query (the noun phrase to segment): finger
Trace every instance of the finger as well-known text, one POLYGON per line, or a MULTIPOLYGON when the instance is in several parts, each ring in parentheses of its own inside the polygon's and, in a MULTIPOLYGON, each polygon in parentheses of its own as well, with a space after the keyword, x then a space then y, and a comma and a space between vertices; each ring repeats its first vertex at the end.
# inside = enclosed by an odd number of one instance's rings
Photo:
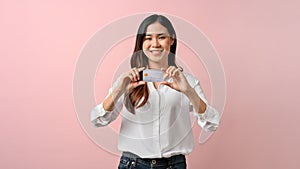
POLYGON ((167 80, 168 75, 165 73, 163 75, 163 81, 167 80))
POLYGON ((171 68, 172 67, 168 67, 165 72, 169 75, 169 72, 171 68))
POLYGON ((163 72, 163 80, 166 80, 166 77, 168 77, 168 73, 167 75, 166 70, 165 68, 161 68, 161 69, 163 72))
POLYGON ((165 71, 165 72, 170 78, 170 73, 171 67, 172 66, 168 67, 165 71))
POLYGON ((132 70, 133 72, 134 78, 137 82, 139 79, 139 73, 136 68, 133 68, 132 70))
POLYGON ((171 75, 172 77, 173 72, 177 69, 175 68, 177 67, 171 66, 167 69, 167 71, 170 77, 171 75))
POLYGON ((136 73, 138 78, 136 79, 140 80, 140 73, 138 73, 146 69, 145 67, 141 67, 139 68, 134 69, 136 70, 136 73))
POLYGON ((141 68, 137 68, 138 73, 139 72, 145 70, 145 67, 139 67, 141 68))
POLYGON ((130 72, 128 76, 129 77, 132 82, 134 80, 132 74, 130 72))
POLYGON ((175 76, 177 74, 178 75, 180 71, 179 69, 175 69, 172 74, 172 76, 175 76))

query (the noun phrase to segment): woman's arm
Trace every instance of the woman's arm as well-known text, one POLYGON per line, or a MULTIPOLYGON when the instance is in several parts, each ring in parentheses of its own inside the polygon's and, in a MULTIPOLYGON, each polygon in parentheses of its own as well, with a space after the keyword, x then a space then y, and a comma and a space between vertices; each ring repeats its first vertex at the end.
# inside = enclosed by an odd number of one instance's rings
POLYGON ((210 132, 214 131, 218 128, 220 120, 220 114, 216 109, 209 105, 200 86, 200 82, 197 80, 195 81, 195 85, 193 88, 192 96, 187 96, 193 106, 193 109, 190 111, 193 111, 194 116, 198 117, 197 118, 198 125, 202 127, 205 131, 210 132), (197 105, 197 101, 196 103, 192 103, 196 101, 192 99, 195 97, 193 96, 195 91, 198 97, 200 97, 201 100, 199 105, 201 106, 200 107, 198 110, 197 105), (205 104, 205 109, 203 105, 200 104, 204 104, 205 104), (200 112, 199 111, 200 108, 200 112))
POLYGON ((207 107, 205 102, 201 99, 197 93, 194 88, 190 87, 191 88, 184 92, 184 93, 189 99, 197 113, 202 114, 205 112, 206 108, 207 107))
POLYGON ((173 82, 162 82, 162 84, 164 84, 178 91, 183 93, 187 96, 193 107, 193 112, 195 116, 196 116, 198 120, 198 124, 206 131, 215 131, 217 128, 219 124, 220 116, 217 110, 210 106, 205 98, 205 97, 200 86, 200 82, 196 79, 189 75, 188 80, 181 71, 173 66, 171 66, 166 70, 164 70, 166 74, 166 76, 171 77, 173 78, 173 82))
POLYGON ((114 91, 118 88, 119 87, 117 87, 121 79, 121 77, 120 76, 117 80, 109 90, 108 94, 102 102, 94 107, 91 112, 90 117, 91 123, 96 127, 106 126, 107 125, 118 117, 119 113, 121 110, 123 103, 123 99, 119 97, 123 96, 122 95, 120 92, 120 95, 118 97, 114 97, 112 96, 117 96, 114 91), (107 105, 111 107, 107 108, 107 105))
POLYGON ((117 101, 124 92, 125 91, 120 90, 119 88, 115 88, 112 92, 113 93, 109 94, 103 102, 103 107, 105 111, 112 111, 114 109, 115 105, 114 103, 117 101))
POLYGON ((127 91, 140 85, 145 84, 145 82, 141 81, 139 81, 140 77, 139 72, 145 69, 144 67, 140 68, 134 68, 123 74, 122 75, 117 86, 116 86, 110 94, 103 102, 103 108, 107 111, 112 111, 114 108, 114 102, 119 99, 120 96, 127 91))
POLYGON ((139 72, 145 69, 143 68, 133 68, 127 72, 123 73, 114 84, 112 88, 109 90, 109 94, 107 95, 103 101, 103 102, 96 106, 94 108, 91 113, 91 122, 97 127, 104 126, 116 119, 120 112, 123 105, 123 99, 121 97, 124 93, 126 91, 146 83, 142 81, 138 81, 139 79, 139 72))

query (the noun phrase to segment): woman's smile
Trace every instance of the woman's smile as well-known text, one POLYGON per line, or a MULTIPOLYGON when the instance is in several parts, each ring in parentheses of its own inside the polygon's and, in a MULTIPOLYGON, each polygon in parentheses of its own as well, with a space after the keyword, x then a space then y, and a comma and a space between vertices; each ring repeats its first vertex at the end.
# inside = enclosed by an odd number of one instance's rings
POLYGON ((164 50, 162 49, 151 49, 153 50, 149 50, 152 55, 155 56, 161 56, 162 55, 164 50))

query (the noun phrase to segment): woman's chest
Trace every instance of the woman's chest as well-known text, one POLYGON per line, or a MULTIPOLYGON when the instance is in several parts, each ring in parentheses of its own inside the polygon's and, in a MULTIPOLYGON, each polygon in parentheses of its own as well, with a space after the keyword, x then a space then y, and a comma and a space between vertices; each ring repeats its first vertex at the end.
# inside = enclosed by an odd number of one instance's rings
POLYGON ((182 104, 187 104, 188 101, 186 96, 182 93, 173 89, 168 86, 161 84, 157 83, 153 83, 148 85, 149 92, 148 103, 151 103, 149 104, 161 107, 176 107, 184 105, 182 104))

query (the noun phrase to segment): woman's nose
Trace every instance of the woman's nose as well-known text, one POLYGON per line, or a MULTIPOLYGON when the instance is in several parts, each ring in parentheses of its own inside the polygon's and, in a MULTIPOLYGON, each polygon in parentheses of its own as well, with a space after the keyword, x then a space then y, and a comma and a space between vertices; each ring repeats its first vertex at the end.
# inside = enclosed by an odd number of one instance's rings
POLYGON ((160 44, 157 38, 153 38, 152 42, 151 46, 152 44, 152 47, 160 47, 160 44))

